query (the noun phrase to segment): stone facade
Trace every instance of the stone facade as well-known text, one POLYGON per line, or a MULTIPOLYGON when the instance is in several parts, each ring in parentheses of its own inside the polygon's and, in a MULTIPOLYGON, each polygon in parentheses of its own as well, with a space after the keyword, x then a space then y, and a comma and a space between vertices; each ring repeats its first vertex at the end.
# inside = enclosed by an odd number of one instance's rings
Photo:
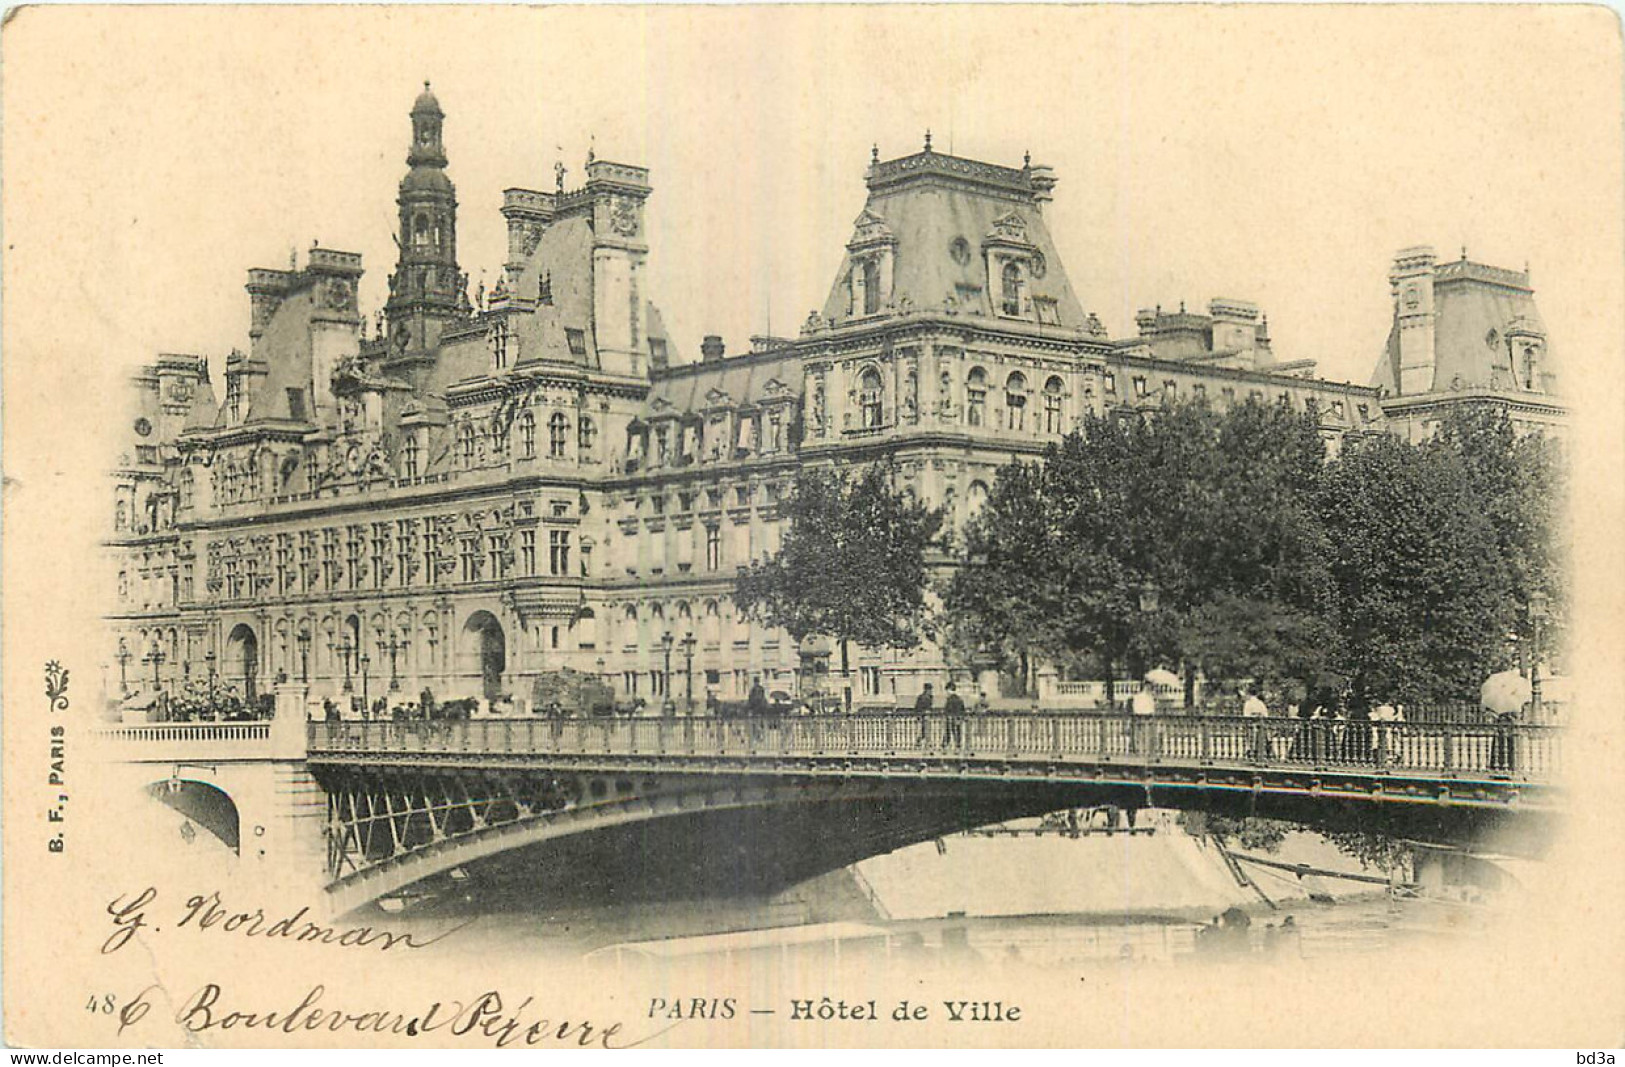
MULTIPOLYGON (((456 256, 456 201, 441 137, 444 114, 428 88, 413 107, 409 170, 399 189, 400 251, 387 302, 370 329, 357 303, 360 255, 312 247, 303 268, 249 271, 249 351, 228 356, 222 397, 199 356, 164 356, 135 376, 135 433, 116 473, 112 551, 117 587, 105 673, 109 694, 194 682, 264 692, 278 675, 309 680, 313 694, 413 698, 426 685, 441 699, 509 694, 523 707, 536 677, 568 667, 612 682, 619 698, 694 700, 741 698, 755 676, 770 689, 794 690, 803 652, 784 635, 739 618, 729 600, 735 568, 775 552, 783 533, 780 506, 800 466, 895 458, 908 487, 962 523, 984 499, 998 467, 1016 456, 1035 456, 1089 413, 1201 394, 1221 405, 1255 396, 1315 409, 1329 443, 1386 428, 1384 405, 1434 395, 1317 380, 1311 363, 1276 360, 1259 309, 1241 300, 1214 300, 1207 315, 1141 313, 1138 337, 1115 341, 1073 291, 1043 216, 1057 180, 1046 167, 1006 168, 926 150, 869 166, 868 193, 827 300, 794 338, 755 337, 740 355, 707 336, 697 361, 681 361, 644 286, 646 169, 589 158, 581 187, 504 191, 509 254, 493 291, 471 295, 456 256)), ((905 700, 950 667, 930 648, 903 655, 861 650, 853 657, 858 700, 905 700)))

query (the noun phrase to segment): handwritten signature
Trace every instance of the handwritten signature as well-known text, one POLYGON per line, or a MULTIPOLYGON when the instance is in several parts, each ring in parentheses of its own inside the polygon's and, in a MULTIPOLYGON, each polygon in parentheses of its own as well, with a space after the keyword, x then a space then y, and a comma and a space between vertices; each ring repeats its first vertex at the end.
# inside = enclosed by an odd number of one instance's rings
MULTIPOLYGON (((309 944, 335 945, 345 948, 372 948, 384 953, 396 948, 419 949, 430 947, 469 925, 473 919, 428 938, 367 926, 342 927, 320 923, 307 918, 309 907, 301 907, 288 915, 272 920, 262 908, 235 910, 226 906, 217 891, 189 897, 172 927, 196 931, 215 931, 240 937, 309 944)), ((115 928, 101 946, 102 955, 115 953, 142 929, 156 930, 147 917, 158 896, 156 888, 150 886, 127 898, 121 894, 106 906, 115 928)))

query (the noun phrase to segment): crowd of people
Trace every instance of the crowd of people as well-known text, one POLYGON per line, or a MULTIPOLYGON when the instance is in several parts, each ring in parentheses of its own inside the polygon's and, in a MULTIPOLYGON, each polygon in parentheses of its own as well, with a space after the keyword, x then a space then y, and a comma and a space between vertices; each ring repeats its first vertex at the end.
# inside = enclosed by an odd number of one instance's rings
POLYGON ((239 722, 270 719, 274 713, 274 695, 267 693, 246 695, 232 685, 208 687, 188 682, 178 693, 160 692, 146 708, 147 721, 156 723, 239 722))

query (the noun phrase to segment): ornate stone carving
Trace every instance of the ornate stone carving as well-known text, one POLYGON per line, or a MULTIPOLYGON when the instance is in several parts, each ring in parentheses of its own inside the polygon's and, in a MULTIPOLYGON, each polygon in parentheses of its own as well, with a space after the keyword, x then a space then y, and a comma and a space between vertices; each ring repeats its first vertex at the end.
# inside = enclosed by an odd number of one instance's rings
POLYGON ((1027 242, 1027 225, 1023 217, 1017 212, 1012 211, 994 220, 992 230, 988 237, 1023 243, 1027 242))
POLYGON ((610 227, 613 232, 624 237, 635 237, 639 231, 639 222, 636 202, 627 197, 614 197, 610 203, 609 214, 610 227))

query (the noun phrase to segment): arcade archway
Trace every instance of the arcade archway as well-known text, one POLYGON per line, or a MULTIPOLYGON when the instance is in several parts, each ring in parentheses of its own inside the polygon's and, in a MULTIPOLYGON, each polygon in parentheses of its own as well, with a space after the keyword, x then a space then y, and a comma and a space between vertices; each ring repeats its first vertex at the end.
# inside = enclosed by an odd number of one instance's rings
POLYGON ((469 670, 480 678, 482 697, 494 699, 503 693, 503 677, 507 667, 505 633, 500 623, 490 612, 481 610, 473 613, 463 627, 463 656, 469 670))

